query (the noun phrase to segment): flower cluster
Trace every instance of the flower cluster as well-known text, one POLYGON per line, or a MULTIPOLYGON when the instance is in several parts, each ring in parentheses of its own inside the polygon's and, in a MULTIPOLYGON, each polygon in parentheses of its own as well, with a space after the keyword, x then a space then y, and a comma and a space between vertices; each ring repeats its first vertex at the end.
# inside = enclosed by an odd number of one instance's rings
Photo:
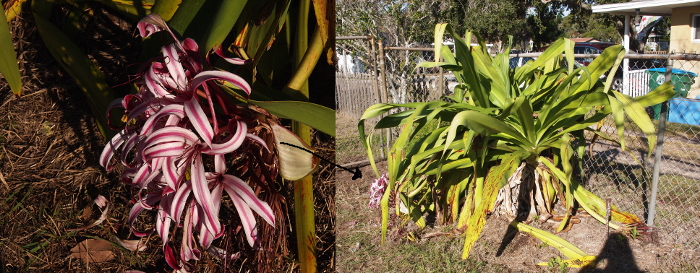
MULTIPOLYGON (((138 197, 129 214, 129 223, 137 236, 145 236, 152 231, 141 231, 133 228, 139 214, 145 210, 157 210, 155 230, 162 239, 162 245, 168 265, 177 270, 187 270, 189 260, 198 260, 201 254, 196 245, 194 234, 198 233, 198 243, 203 249, 211 250, 213 240, 223 235, 224 227, 219 220, 219 214, 223 192, 228 194, 239 215, 248 242, 252 247, 258 238, 254 211, 266 222, 274 227, 275 217, 269 205, 258 198, 252 188, 240 178, 231 174, 227 167, 227 158, 244 145, 256 145, 267 150, 267 143, 257 136, 248 132, 248 125, 240 116, 230 112, 231 108, 216 95, 214 81, 227 81, 249 96, 251 90, 249 84, 239 76, 225 71, 206 70, 206 63, 202 60, 197 43, 190 39, 179 41, 158 15, 149 15, 138 23, 139 34, 145 38, 158 31, 167 30, 174 39, 174 43, 162 47, 162 56, 153 60, 144 70, 138 83, 138 92, 113 102, 109 109, 124 108, 123 126, 118 134, 112 138, 101 154, 100 162, 103 167, 112 169, 111 158, 116 157, 125 167, 121 180, 138 189, 138 197), (174 231, 181 225, 182 237, 179 255, 174 252, 170 242, 171 224, 174 231)), ((225 58, 229 63, 244 64, 243 59, 225 58)), ((218 49, 216 54, 223 55, 218 49)))
POLYGON ((370 186, 370 195, 369 208, 378 208, 380 204, 381 199, 386 189, 388 180, 388 175, 389 174, 385 173, 377 179, 376 178, 370 186))

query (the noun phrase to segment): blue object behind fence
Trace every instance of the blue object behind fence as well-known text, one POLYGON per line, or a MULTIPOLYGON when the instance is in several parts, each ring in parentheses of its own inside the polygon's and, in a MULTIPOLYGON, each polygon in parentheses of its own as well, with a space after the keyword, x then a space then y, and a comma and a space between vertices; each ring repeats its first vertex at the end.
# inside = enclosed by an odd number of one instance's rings
POLYGON ((687 99, 681 98, 676 98, 669 100, 669 122, 680 123, 692 125, 700 125, 700 101, 696 100, 687 99))

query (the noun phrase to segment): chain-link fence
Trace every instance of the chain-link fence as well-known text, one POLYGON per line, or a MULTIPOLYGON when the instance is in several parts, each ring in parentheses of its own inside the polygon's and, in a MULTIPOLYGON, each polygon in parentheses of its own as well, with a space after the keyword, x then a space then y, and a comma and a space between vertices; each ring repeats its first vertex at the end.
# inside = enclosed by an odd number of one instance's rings
MULTIPOLYGON (((647 112, 657 127, 657 148, 649 154, 647 140, 643 132, 630 122, 625 122, 625 138, 628 152, 622 150, 620 146, 612 141, 600 140, 589 146, 584 162, 584 170, 586 174, 585 184, 587 188, 601 197, 612 198, 621 208, 645 217, 646 222, 658 229, 662 242, 697 249, 700 245, 700 233, 693 225, 700 220, 699 206, 700 198, 700 125, 700 100, 694 98, 700 95, 700 89, 696 83, 699 67, 697 56, 649 55, 632 55, 628 61, 630 70, 620 91, 631 96, 643 95, 666 81, 670 76, 678 97, 666 103, 648 107, 647 112), (647 58, 642 60, 634 58, 647 58)), ((614 122, 610 119, 602 125, 601 131, 611 136, 617 135, 614 122)))
MULTIPOLYGON (((613 78, 613 88, 632 97, 643 95, 663 83, 670 77, 679 96, 665 104, 648 107, 647 111, 657 128, 657 151, 648 151, 648 140, 644 133, 630 121, 625 122, 624 133, 627 151, 623 151, 618 143, 599 138, 592 142, 593 134, 588 135, 588 145, 584 161, 584 184, 590 191, 603 198, 611 198, 619 208, 643 217, 646 222, 657 229, 661 242, 694 249, 700 248, 700 230, 694 228, 694 224, 700 222, 700 81, 697 77, 700 72, 699 58, 695 55, 652 55, 630 54, 613 78)), ((434 60, 432 48, 411 49, 391 47, 383 48, 379 45, 375 74, 378 78, 379 92, 373 101, 400 103, 436 100, 451 91, 456 83, 452 74, 436 69, 415 69, 417 62, 434 60)), ((350 88, 339 85, 353 83, 339 80, 345 75, 339 72, 338 89, 339 106, 344 95, 358 105, 359 95, 346 96, 342 93, 350 88)), ((615 140, 618 134, 613 119, 609 118, 602 125, 601 131, 615 140)), ((536 53, 511 55, 511 64, 516 66, 538 56, 536 53)), ((358 108, 358 112, 353 114, 359 118, 364 108, 358 108)), ((596 55, 575 55, 581 58, 590 58, 596 55)), ((390 135, 382 145, 392 143, 390 135)), ((344 110, 339 107, 340 116, 344 110)))
MULTIPOLYGON (((338 57, 338 66, 336 72, 336 95, 337 115, 336 138, 337 161, 341 164, 351 163, 366 159, 366 153, 357 135, 357 122, 368 107, 375 104, 388 101, 385 95, 383 98, 380 88, 378 63, 376 49, 376 44, 372 36, 353 36, 351 37, 336 37, 336 44, 338 57)), ((385 133, 379 132, 373 132, 372 139, 373 154, 379 158, 383 158, 385 149, 389 142, 385 133)), ((367 121, 367 128, 373 128, 379 117, 367 121)))

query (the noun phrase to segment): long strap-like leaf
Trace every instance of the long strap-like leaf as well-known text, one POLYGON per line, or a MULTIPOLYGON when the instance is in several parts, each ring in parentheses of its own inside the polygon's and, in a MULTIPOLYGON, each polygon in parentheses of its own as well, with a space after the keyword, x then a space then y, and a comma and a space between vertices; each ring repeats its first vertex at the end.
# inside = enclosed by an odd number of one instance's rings
POLYGON ((9 27, 4 12, 0 16, 0 50, 3 54, 0 54, 0 73, 8 82, 12 91, 15 95, 20 96, 22 92, 22 85, 20 73, 9 27))

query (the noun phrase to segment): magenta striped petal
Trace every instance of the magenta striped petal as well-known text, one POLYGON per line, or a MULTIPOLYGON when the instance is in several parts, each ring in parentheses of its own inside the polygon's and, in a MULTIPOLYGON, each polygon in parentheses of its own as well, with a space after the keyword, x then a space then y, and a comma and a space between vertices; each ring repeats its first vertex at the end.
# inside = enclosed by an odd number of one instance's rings
MULTIPOLYGON (((163 107, 155 114, 149 117, 143 125, 142 124, 141 135, 149 135, 155 129, 154 126, 158 121, 160 119, 164 116, 169 116, 169 117, 173 116, 181 118, 185 117, 184 106, 177 104, 171 104, 163 107)), ((170 118, 167 120, 170 121, 170 118)))
POLYGON ((252 209, 257 213, 268 223, 274 227, 275 219, 274 213, 268 204, 257 197, 250 186, 239 178, 231 175, 223 175, 223 183, 227 192, 232 199, 236 196, 238 196, 252 209))
POLYGON ((145 208, 142 203, 139 202, 133 205, 129 213, 129 218, 128 222, 130 226, 133 226, 133 224, 136 220, 138 216, 145 208))
POLYGON ((143 153, 144 159, 147 161, 160 157, 176 157, 182 155, 184 151, 185 147, 184 142, 169 142, 165 143, 160 143, 145 149, 143 153))
POLYGON ((128 112, 127 119, 130 120, 137 120, 141 121, 140 115, 147 117, 156 112, 161 108, 158 98, 150 98, 145 101, 137 105, 132 109, 128 112))
POLYGON ((132 227, 131 230, 134 235, 141 238, 144 237, 151 235, 153 233, 154 229, 149 229, 145 231, 141 231, 137 230, 136 229, 132 227))
POLYGON ((230 188, 226 187, 229 195, 240 217, 243 228, 246 235, 247 240, 250 246, 254 246, 257 239, 257 230, 256 225, 257 223, 253 214, 250 207, 236 194, 232 194, 230 188))
POLYGON ((225 55, 222 49, 222 47, 221 45, 215 49, 215 53, 226 61, 232 64, 241 65, 245 64, 248 61, 238 58, 233 58, 225 57, 225 55))
POLYGON ((129 213, 128 222, 130 226, 133 226, 133 224, 136 220, 138 216, 142 211, 146 209, 146 206, 141 202, 137 202, 131 209, 129 213))
POLYGON ((100 165, 108 170, 108 171, 112 169, 112 166, 109 165, 109 161, 113 156, 116 150, 118 150, 121 145, 128 139, 134 136, 136 134, 129 134, 124 131, 121 131, 114 136, 113 136, 109 143, 105 147, 102 152, 100 156, 100 165))
POLYGON ((172 268, 176 270, 178 270, 182 269, 182 267, 179 263, 179 262, 175 256, 174 252, 170 246, 169 244, 164 244, 163 247, 163 251, 167 264, 172 268))
POLYGON ((122 178, 122 182, 127 184, 130 185, 132 184, 131 179, 136 173, 138 170, 138 168, 132 168, 126 167, 122 173, 121 178, 122 178))
POLYGON ((253 134, 248 133, 247 135, 246 133, 246 137, 251 139, 260 144, 269 152, 270 151, 268 147, 266 142, 259 137, 253 134))
POLYGON ((218 217, 220 210, 222 194, 223 194, 223 186, 220 184, 218 184, 212 189, 211 194, 212 200, 214 200, 214 211, 213 209, 214 214, 218 217))
POLYGON ((121 160, 122 164, 128 167, 135 167, 138 162, 135 164, 128 162, 128 157, 134 153, 133 149, 141 140, 145 139, 145 137, 140 135, 135 135, 134 133, 134 136, 130 138, 129 139, 123 146, 121 150, 121 160))
POLYGON ((191 131, 187 129, 175 126, 161 128, 155 131, 145 140, 146 147, 148 147, 162 143, 175 142, 195 144, 195 143, 199 142, 199 138, 191 131))
POLYGON ((205 248, 209 246, 211 246, 211 244, 215 238, 215 235, 206 228, 206 225, 201 225, 199 228, 199 245, 205 248))
POLYGON ((192 39, 190 38, 186 38, 186 39, 182 41, 183 47, 188 54, 189 55, 194 55, 196 52, 198 55, 199 49, 198 44, 192 39))
POLYGON ((205 177, 205 174, 201 159, 201 155, 195 155, 191 165, 191 181, 190 179, 193 194, 197 202, 203 210, 204 214, 202 218, 209 231, 215 234, 219 234, 221 226, 218 219, 218 215, 215 214, 215 205, 205 177))
POLYGON ((244 79, 239 76, 229 72, 223 71, 205 71, 198 74, 191 80, 191 84, 190 89, 193 92, 200 85, 206 81, 213 80, 222 80, 227 81, 236 86, 245 92, 250 95, 251 90, 249 85, 244 79))
POLYGON ((176 98, 173 96, 175 96, 185 91, 185 89, 181 88, 166 70, 165 72, 160 74, 156 74, 157 78, 158 76, 157 82, 164 88, 168 91, 167 95, 163 96, 163 98, 176 98))
POLYGON ((180 57, 176 48, 172 43, 171 45, 163 46, 162 48, 162 52, 165 59, 164 61, 169 72, 171 77, 172 77, 177 85, 178 89, 182 90, 186 87, 187 81, 186 75, 179 58, 180 57))
POLYGON ((157 173, 153 172, 151 167, 146 164, 142 164, 144 165, 141 165, 137 173, 134 175, 132 183, 134 183, 139 189, 143 189, 146 188, 147 184, 154 178, 157 173))
MULTIPOLYGON (((225 156, 223 155, 214 155, 214 169, 216 174, 217 174, 215 178, 218 178, 218 174, 224 174, 226 171, 226 167, 225 156)), ((206 173, 209 174, 211 173, 206 173)))
POLYGON ((192 246, 194 245, 193 226, 192 216, 193 212, 197 210, 192 206, 188 208, 187 213, 185 217, 185 221, 183 225, 183 237, 181 243, 181 247, 180 251, 181 259, 186 261, 191 260, 199 260, 200 253, 197 249, 193 249, 192 246))
POLYGON ((180 183, 182 177, 178 171, 178 169, 175 165, 175 160, 172 158, 166 158, 166 160, 163 164, 162 169, 163 175, 168 186, 169 187, 174 190, 178 189, 179 181, 180 183))
POLYGON ((168 28, 166 24, 160 16, 154 13, 155 14, 150 14, 145 17, 138 22, 137 27, 139 30, 140 36, 144 38, 148 37, 153 33, 161 31, 168 28))
POLYGON ((165 211, 161 209, 160 211, 159 209, 156 218, 156 230, 159 235, 161 238, 163 245, 167 244, 169 240, 170 223, 171 221, 165 211))
MULTIPOLYGON (((221 232, 217 234, 215 234, 209 231, 206 227, 206 225, 200 223, 198 226, 199 230, 199 243, 202 247, 206 248, 210 247, 212 242, 216 239, 221 237, 224 233, 224 229, 222 225, 221 232)), ((201 207, 197 207, 196 212, 194 215, 193 219, 198 219, 198 214, 203 214, 201 207)))
POLYGON ((146 85, 148 90, 156 97, 164 97, 173 96, 164 87, 160 80, 160 77, 157 76, 155 71, 159 66, 163 66, 159 63, 154 63, 148 70, 144 77, 144 82, 146 85))
POLYGON ((172 215, 173 219, 176 223, 179 223, 182 212, 188 204, 187 200, 191 192, 191 187, 187 183, 183 183, 181 187, 178 189, 173 198, 172 205, 170 208, 169 214, 172 215))
POLYGON ((184 109, 191 123, 199 135, 205 143, 209 146, 211 146, 214 132, 210 124, 206 115, 203 111, 196 98, 197 97, 193 97, 192 100, 185 102, 184 109))
POLYGON ((237 125, 236 133, 225 138, 224 143, 213 143, 210 145, 211 149, 205 149, 203 152, 207 154, 227 154, 232 152, 238 149, 242 144, 245 139, 247 130, 247 126, 244 122, 236 121, 237 125))

